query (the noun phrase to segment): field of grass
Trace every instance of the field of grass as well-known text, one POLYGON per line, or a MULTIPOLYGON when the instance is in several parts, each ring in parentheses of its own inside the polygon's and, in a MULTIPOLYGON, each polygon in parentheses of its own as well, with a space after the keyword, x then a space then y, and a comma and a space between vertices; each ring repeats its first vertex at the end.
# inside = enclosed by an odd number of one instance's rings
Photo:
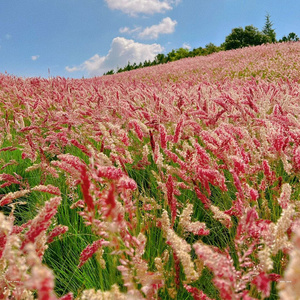
POLYGON ((19 78, 0 74, 0 299, 82 300, 119 299, 247 299, 300 299, 300 183, 300 42, 265 45, 217 53, 208 56, 185 59, 175 62, 113 75, 88 79, 42 78, 19 78))

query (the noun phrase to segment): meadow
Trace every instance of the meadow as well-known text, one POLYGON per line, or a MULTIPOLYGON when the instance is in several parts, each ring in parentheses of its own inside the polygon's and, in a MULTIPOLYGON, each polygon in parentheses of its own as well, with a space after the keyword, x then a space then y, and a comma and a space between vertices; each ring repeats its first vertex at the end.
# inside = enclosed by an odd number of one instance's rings
POLYGON ((221 299, 274 299, 295 300, 300 298, 300 182, 300 42, 271 44, 215 53, 208 56, 183 59, 175 62, 113 75, 84 79, 48 78, 20 78, 0 73, 0 299, 81 300, 120 299, 221 299))

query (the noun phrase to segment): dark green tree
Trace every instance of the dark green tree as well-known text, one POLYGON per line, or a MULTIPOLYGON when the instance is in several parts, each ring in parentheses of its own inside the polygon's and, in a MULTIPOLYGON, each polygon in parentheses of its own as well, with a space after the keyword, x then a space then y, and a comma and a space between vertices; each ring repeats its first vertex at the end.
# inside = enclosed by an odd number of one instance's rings
POLYGON ((162 64, 167 62, 167 57, 163 54, 157 54, 155 58, 156 64, 162 64))
POLYGON ((172 51, 167 54, 167 60, 168 62, 173 61, 177 60, 176 59, 176 53, 174 49, 172 49, 172 51))
POLYGON ((292 41, 296 42, 294 41, 299 41, 299 37, 293 32, 292 32, 287 35, 289 36, 283 36, 282 39, 279 40, 279 42, 285 42, 292 41))
POLYGON ((185 58, 189 56, 189 50, 186 48, 182 48, 182 47, 176 50, 176 60, 178 60, 182 58, 185 58))
POLYGON ((244 43, 243 41, 244 37, 244 29, 241 27, 236 28, 232 29, 231 34, 230 33, 227 37, 226 35, 225 42, 221 45, 223 46, 225 50, 235 49, 243 47, 244 43))
POLYGON ((168 62, 175 61, 180 59, 185 58, 190 56, 190 51, 188 49, 184 48, 178 48, 180 49, 173 50, 167 54, 167 60, 168 62))
POLYGON ((205 45, 206 54, 208 55, 212 53, 217 52, 221 50, 221 48, 212 43, 208 43, 210 44, 205 45))
POLYGON ((204 49, 201 47, 197 48, 194 48, 191 52, 190 50, 190 55, 189 55, 190 57, 201 56, 206 54, 205 49, 204 49))
POLYGON ((242 27, 235 28, 231 30, 233 31, 225 38, 225 42, 221 45, 222 48, 226 50, 235 49, 244 47, 260 45, 269 42, 269 38, 255 27, 252 25, 247 25, 244 30, 242 27))
POLYGON ((255 27, 251 25, 250 26, 246 26, 244 32, 244 40, 245 46, 254 46, 263 44, 268 42, 268 38, 255 27))
POLYGON ((114 74, 114 70, 110 70, 105 73, 102 75, 113 75, 114 74))
POLYGON ((262 32, 264 34, 269 38, 269 42, 274 43, 276 42, 276 33, 274 29, 273 28, 273 24, 270 19, 270 15, 268 13, 265 18, 265 24, 263 29, 262 32))
POLYGON ((143 67, 146 67, 151 66, 151 61, 149 60, 145 60, 143 64, 143 67))

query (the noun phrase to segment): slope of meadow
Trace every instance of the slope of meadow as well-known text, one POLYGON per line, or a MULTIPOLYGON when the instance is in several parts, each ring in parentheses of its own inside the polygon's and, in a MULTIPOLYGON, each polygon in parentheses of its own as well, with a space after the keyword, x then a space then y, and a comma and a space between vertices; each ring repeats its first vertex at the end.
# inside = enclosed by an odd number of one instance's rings
POLYGON ((299 220, 300 166, 300 42, 253 47, 182 60, 176 62, 114 75, 88 79, 42 78, 21 78, 0 74, 0 299, 229 299, 300 299, 300 224, 299 220))

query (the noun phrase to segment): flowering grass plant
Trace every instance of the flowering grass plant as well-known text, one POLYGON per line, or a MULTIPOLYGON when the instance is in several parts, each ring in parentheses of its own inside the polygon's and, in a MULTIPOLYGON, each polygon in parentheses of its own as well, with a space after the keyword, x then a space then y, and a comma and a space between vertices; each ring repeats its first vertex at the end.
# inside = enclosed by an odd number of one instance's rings
POLYGON ((185 59, 176 62, 114 75, 88 79, 42 78, 20 78, 0 74, 0 299, 69 299, 280 299, 300 299, 300 223, 299 219, 300 169, 300 42, 265 45, 217 53, 208 56, 185 59))

